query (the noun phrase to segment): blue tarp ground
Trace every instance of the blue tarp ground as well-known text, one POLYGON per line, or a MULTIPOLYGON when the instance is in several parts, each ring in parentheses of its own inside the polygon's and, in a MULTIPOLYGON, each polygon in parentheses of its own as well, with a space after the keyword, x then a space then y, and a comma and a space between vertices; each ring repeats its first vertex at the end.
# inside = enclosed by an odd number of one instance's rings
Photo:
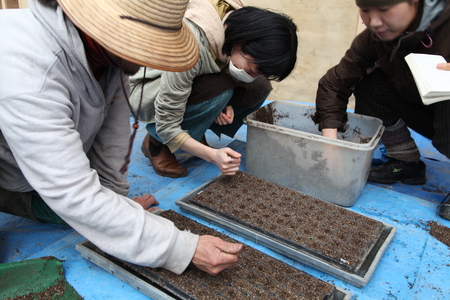
MULTIPOLYGON (((165 178, 156 175, 146 159, 140 152, 140 146, 145 133, 145 126, 141 126, 135 141, 129 175, 131 186, 130 196, 135 196, 145 193, 150 193, 156 196, 162 209, 172 209, 264 252, 312 275, 335 285, 352 293, 354 299, 443 299, 450 298, 450 248, 431 236, 427 230, 427 222, 436 221, 445 226, 450 227, 450 223, 436 215, 436 207, 450 190, 450 162, 434 150, 429 141, 413 133, 418 142, 427 167, 428 183, 420 186, 409 186, 401 184, 387 185, 367 184, 355 205, 348 209, 394 226, 398 229, 393 240, 387 249, 369 283, 364 288, 358 288, 341 280, 290 259, 182 211, 175 205, 175 201, 219 174, 218 169, 213 165, 181 152, 176 154, 188 168, 189 176, 177 179, 165 178)), ((5 214, 0 213, 0 263, 30 259, 52 255, 63 261, 64 270, 68 282, 86 299, 149 299, 147 297, 124 282, 83 258, 74 247, 85 238, 73 230, 56 225, 40 223, 5 214)), ((210 145, 216 147, 222 147, 227 145, 243 154, 242 170, 245 170, 245 152, 246 126, 244 126, 233 140, 226 137, 220 139, 208 131, 207 138, 210 145)), ((375 160, 384 158, 382 149, 375 151, 375 160)))

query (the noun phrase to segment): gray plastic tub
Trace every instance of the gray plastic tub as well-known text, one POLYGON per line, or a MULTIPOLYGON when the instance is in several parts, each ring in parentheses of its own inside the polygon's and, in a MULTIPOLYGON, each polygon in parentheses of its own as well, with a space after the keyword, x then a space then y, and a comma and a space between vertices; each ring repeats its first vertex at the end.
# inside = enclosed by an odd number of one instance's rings
POLYGON ((348 114, 349 119, 346 132, 338 134, 338 139, 323 137, 312 120, 315 110, 314 106, 284 101, 275 101, 257 110, 244 119, 244 123, 248 125, 247 132, 246 159, 245 171, 261 178, 296 190, 313 197, 346 207, 354 205, 366 184, 374 152, 378 145, 384 128, 380 119, 352 113, 348 114))

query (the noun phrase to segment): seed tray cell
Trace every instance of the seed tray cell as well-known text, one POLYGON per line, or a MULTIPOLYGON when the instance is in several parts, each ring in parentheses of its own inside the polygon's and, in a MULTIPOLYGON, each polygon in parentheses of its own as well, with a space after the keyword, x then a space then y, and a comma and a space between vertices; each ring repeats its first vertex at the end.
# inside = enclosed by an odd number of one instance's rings
POLYGON ((307 264, 359 287, 366 285, 394 234, 396 228, 336 205, 262 179, 248 173, 239 171, 235 176, 218 176, 176 202, 180 208, 219 225, 303 263, 307 264))
MULTIPOLYGON (((279 299, 308 299, 347 300, 351 299, 351 294, 343 290, 337 288, 333 285, 305 273, 246 245, 239 255, 238 263, 233 267, 223 271, 216 276, 209 275, 190 265, 182 275, 178 275, 163 269, 154 269, 136 265, 122 261, 105 253, 88 241, 77 244, 77 248, 83 256, 102 267, 154 299, 279 299)), ((218 236, 229 242, 237 242, 229 237, 170 210, 157 212, 162 216, 173 221, 180 230, 188 229, 196 234, 208 234, 218 236)))

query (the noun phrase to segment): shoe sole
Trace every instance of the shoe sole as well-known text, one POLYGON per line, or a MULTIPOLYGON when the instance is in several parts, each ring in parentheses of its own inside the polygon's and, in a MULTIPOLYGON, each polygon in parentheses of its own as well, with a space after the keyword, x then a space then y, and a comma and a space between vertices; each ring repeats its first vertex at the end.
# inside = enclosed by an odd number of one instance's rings
POLYGON ((410 185, 421 185, 425 184, 427 180, 426 177, 418 178, 395 179, 384 179, 386 180, 381 179, 377 179, 369 177, 368 180, 369 181, 384 184, 389 184, 402 183, 410 185))

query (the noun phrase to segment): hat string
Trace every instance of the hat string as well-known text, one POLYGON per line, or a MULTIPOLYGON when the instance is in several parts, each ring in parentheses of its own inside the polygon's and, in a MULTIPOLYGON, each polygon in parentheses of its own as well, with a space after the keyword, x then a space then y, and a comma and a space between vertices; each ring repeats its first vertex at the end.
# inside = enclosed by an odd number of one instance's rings
POLYGON ((135 18, 134 17, 121 15, 120 18, 138 22, 140 23, 161 29, 171 31, 177 31, 181 29, 182 29, 182 27, 181 25, 177 27, 168 27, 159 25, 143 20, 135 18))
MULTIPOLYGON (((133 144, 137 131, 139 127, 139 117, 143 98, 143 94, 146 77, 146 67, 144 67, 143 79, 140 98, 139 105, 136 114, 133 110, 130 103, 129 98, 126 92, 123 81, 123 74, 122 76, 123 71, 119 69, 122 89, 128 106, 133 117, 134 118, 133 129, 132 136, 131 134, 130 138, 127 155, 124 158, 125 161, 120 170, 120 171, 123 175, 128 170, 128 166, 130 162, 130 159, 132 151, 133 144)), ((120 63, 119 61, 119 65, 120 67, 120 63)))

